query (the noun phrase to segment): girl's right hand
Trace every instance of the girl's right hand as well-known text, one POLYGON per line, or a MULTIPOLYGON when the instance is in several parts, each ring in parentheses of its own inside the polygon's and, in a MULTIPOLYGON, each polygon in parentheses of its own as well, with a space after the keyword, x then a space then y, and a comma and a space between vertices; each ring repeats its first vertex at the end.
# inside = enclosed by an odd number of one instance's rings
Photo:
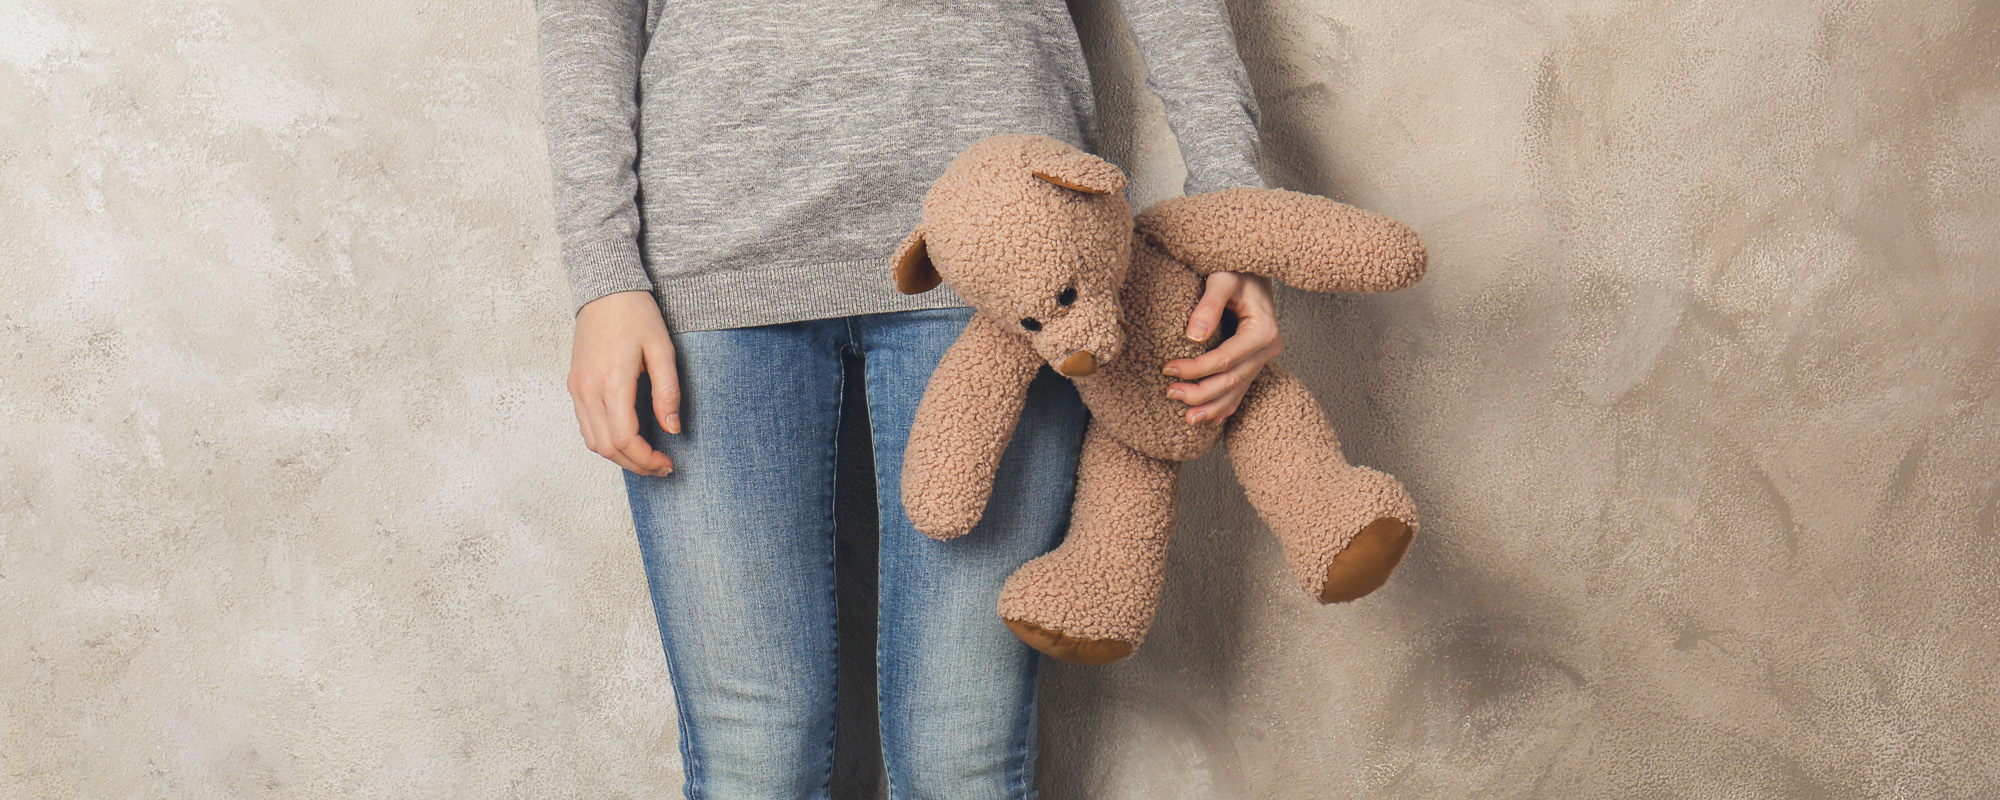
POLYGON ((665 454, 652 448, 640 433, 635 403, 639 373, 648 374, 652 388, 652 406, 661 428, 670 433, 680 433, 678 408, 680 397, 673 345, 654 297, 648 291, 625 291, 606 295, 583 305, 577 316, 568 388, 574 403, 580 431, 589 449, 633 472, 662 477, 673 470, 673 461, 665 454))

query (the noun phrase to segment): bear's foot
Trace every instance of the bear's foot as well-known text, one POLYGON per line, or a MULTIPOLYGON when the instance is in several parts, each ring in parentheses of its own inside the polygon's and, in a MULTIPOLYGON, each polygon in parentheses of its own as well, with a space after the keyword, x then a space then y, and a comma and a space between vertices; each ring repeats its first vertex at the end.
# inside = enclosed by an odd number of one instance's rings
POLYGON ((1128 657, 1140 646, 1161 598, 1168 538, 1173 527, 1174 491, 1179 473, 1179 463, 1152 459, 1115 440, 1094 423, 1087 432, 1080 457, 1071 526, 1061 545, 1023 564, 1004 582, 996 605, 999 616, 1021 641, 1049 656, 1083 665, 1105 664, 1128 657))
POLYGON ((1301 590, 1321 604, 1354 601, 1382 587, 1404 558, 1418 532, 1418 517, 1407 493, 1392 476, 1364 467, 1327 469, 1318 476, 1276 489, 1267 485, 1250 494, 1254 505, 1283 547, 1287 562, 1301 590))
POLYGON ((997 611, 1005 624, 1022 642, 1049 656, 1081 665, 1099 665, 1127 658, 1140 646, 1159 601, 1164 555, 1157 542, 1135 541, 1123 551, 1094 546, 1090 537, 1074 531, 1066 544, 1025 564, 1007 580, 1000 594, 997 611))
POLYGON ((1309 391, 1293 376, 1273 361, 1248 390, 1226 436, 1229 458, 1248 499, 1281 544, 1297 585, 1310 597, 1322 603, 1353 601, 1380 588, 1401 562, 1420 526, 1412 498, 1394 476, 1346 462, 1336 436, 1309 391))
POLYGON ((1380 517, 1364 528, 1334 558, 1325 573, 1324 583, 1318 598, 1322 604, 1352 601, 1368 594, 1384 585, 1413 542, 1414 531, 1408 524, 1394 517, 1380 517))
POLYGON ((1008 628, 1025 643, 1042 653, 1061 660, 1086 666, 1096 666, 1111 663, 1128 657, 1137 649, 1134 643, 1117 640, 1101 640, 1070 636, 1024 620, 1002 618, 1008 628))

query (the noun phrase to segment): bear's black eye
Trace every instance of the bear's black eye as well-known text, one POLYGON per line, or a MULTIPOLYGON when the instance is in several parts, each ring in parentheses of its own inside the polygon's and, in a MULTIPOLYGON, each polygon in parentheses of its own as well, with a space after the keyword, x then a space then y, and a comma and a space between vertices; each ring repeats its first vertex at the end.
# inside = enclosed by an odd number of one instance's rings
POLYGON ((1042 327, 1041 323, 1037 320, 1032 318, 1024 318, 1020 320, 1020 326, 1029 331, 1040 331, 1042 327))
POLYGON ((1057 299, 1059 304, 1066 307, 1074 303, 1078 294, 1073 286, 1063 290, 1059 295, 1057 299))

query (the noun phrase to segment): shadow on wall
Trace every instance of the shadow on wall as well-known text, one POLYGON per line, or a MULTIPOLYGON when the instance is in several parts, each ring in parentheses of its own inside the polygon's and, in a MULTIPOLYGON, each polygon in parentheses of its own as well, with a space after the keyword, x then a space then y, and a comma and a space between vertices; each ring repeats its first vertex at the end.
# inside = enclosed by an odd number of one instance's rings
MULTIPOLYGON (((1282 745, 1283 725, 1325 725, 1325 729, 1293 732, 1321 736, 1338 734, 1348 696, 1302 696, 1350 692, 1368 705, 1475 720, 1504 717, 1507 706, 1566 706, 1587 683, 1579 670, 1540 653, 1529 642, 1582 624, 1564 606, 1535 600, 1533 588, 1496 582, 1492 573, 1460 568, 1469 550, 1449 526, 1441 477, 1421 471, 1427 457, 1401 450, 1422 437, 1400 429, 1412 416, 1397 411, 1383 357, 1385 332, 1412 323, 1379 296, 1324 295, 1280 288, 1280 315, 1289 350, 1281 360, 1311 388, 1339 434, 1348 460, 1393 473, 1411 490, 1426 518, 1421 536, 1388 587, 1356 603, 1320 606, 1295 587, 1275 539, 1245 499, 1220 448, 1185 466, 1164 599, 1151 632, 1135 657, 1100 668, 1044 660, 1039 783, 1049 798, 1141 797, 1158 800, 1253 796, 1294 749, 1282 745), (1374 660, 1376 676, 1334 672, 1365 661, 1338 654, 1380 644, 1385 627, 1404 649, 1374 660), (1310 710, 1283 721, 1258 721, 1276 681, 1310 710)), ((1343 113, 1333 89, 1343 74, 1347 34, 1322 15, 1307 21, 1328 27, 1309 36, 1283 36, 1275 27, 1300 23, 1272 13, 1244 14, 1239 8, 1234 19, 1262 109, 1261 130, 1270 184, 1368 207, 1346 190, 1327 118, 1343 113), (1302 64, 1317 80, 1291 86, 1302 64)), ((1146 148, 1138 140, 1162 135, 1140 123, 1157 112, 1141 92, 1144 66, 1128 54, 1093 57, 1107 156, 1134 167, 1135 181, 1151 176, 1143 156, 1176 157, 1171 148, 1146 148)), ((1118 10, 1102 0, 1072 3, 1086 42, 1118 42, 1125 36, 1118 10)), ((1427 730, 1413 718, 1391 728, 1365 731, 1376 744, 1413 752, 1427 730)), ((1423 283, 1398 295, 1427 291, 1423 283)))
MULTIPOLYGON (((1049 798, 1147 797, 1180 798, 1249 797, 1254 788, 1244 766, 1270 763, 1279 753, 1244 752, 1261 744, 1233 728, 1237 719, 1255 710, 1232 706, 1246 691, 1246 661, 1263 657, 1247 634, 1258 623, 1265 604, 1280 603, 1288 617, 1335 616, 1352 606, 1317 607, 1293 585, 1276 541, 1247 503, 1220 447, 1183 467, 1165 595, 1146 642, 1131 659, 1101 667, 1081 667, 1045 658, 1038 783, 1049 798)), ((1281 300, 1286 338, 1293 352, 1284 359, 1315 392, 1342 437, 1349 459, 1397 473, 1422 502, 1421 484, 1375 456, 1378 443, 1397 438, 1373 426, 1385 422, 1365 413, 1372 332, 1379 328, 1378 309, 1346 298, 1286 291, 1281 300)), ((1129 41, 1119 9, 1104 0, 1076 0, 1072 11, 1088 47, 1097 84, 1104 154, 1133 173, 1134 182, 1173 183, 1172 191, 1156 194, 1157 186, 1135 195, 1161 197, 1178 194, 1179 170, 1153 175, 1150 155, 1177 160, 1170 137, 1162 137, 1157 100, 1143 93, 1144 66, 1127 48, 1107 45, 1129 41), (1147 148, 1141 139, 1168 144, 1147 148)), ((1261 132, 1267 151, 1285 143, 1289 172, 1313 179, 1271 184, 1339 199, 1330 157, 1312 129, 1323 106, 1304 119, 1291 112, 1312 103, 1267 103, 1261 132)), ((1445 582, 1419 545, 1394 581, 1428 590, 1445 582)), ((1280 65, 1312 53, 1266 53, 1261 60, 1280 65)), ((1237 13, 1238 40, 1248 41, 1252 21, 1237 13)), ((1255 84, 1260 54, 1244 51, 1255 84)), ((1257 36, 1263 42, 1283 42, 1285 37, 1257 36)), ((1465 663, 1467 653, 1442 663, 1465 663)), ((1422 543, 1438 535, 1427 528, 1422 543)))

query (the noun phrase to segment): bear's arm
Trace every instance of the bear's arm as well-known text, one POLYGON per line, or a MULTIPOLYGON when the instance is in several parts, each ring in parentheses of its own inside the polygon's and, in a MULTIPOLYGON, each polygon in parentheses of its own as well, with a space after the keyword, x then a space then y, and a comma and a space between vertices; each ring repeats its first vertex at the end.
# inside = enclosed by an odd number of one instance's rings
POLYGON ((1134 217, 1136 231, 1202 276, 1225 270, 1258 275, 1305 290, 1323 292, 1382 292, 1403 288, 1422 279, 1427 259, 1424 247, 1414 230, 1391 218, 1311 194, 1281 189, 1235 187, 1161 200, 1134 217))
POLYGON ((998 466, 1023 407, 1028 386, 1042 363, 1023 338, 982 315, 975 315, 935 369, 916 413, 905 453, 901 479, 904 507, 915 528, 936 539, 950 539, 970 531, 982 516, 998 466))

